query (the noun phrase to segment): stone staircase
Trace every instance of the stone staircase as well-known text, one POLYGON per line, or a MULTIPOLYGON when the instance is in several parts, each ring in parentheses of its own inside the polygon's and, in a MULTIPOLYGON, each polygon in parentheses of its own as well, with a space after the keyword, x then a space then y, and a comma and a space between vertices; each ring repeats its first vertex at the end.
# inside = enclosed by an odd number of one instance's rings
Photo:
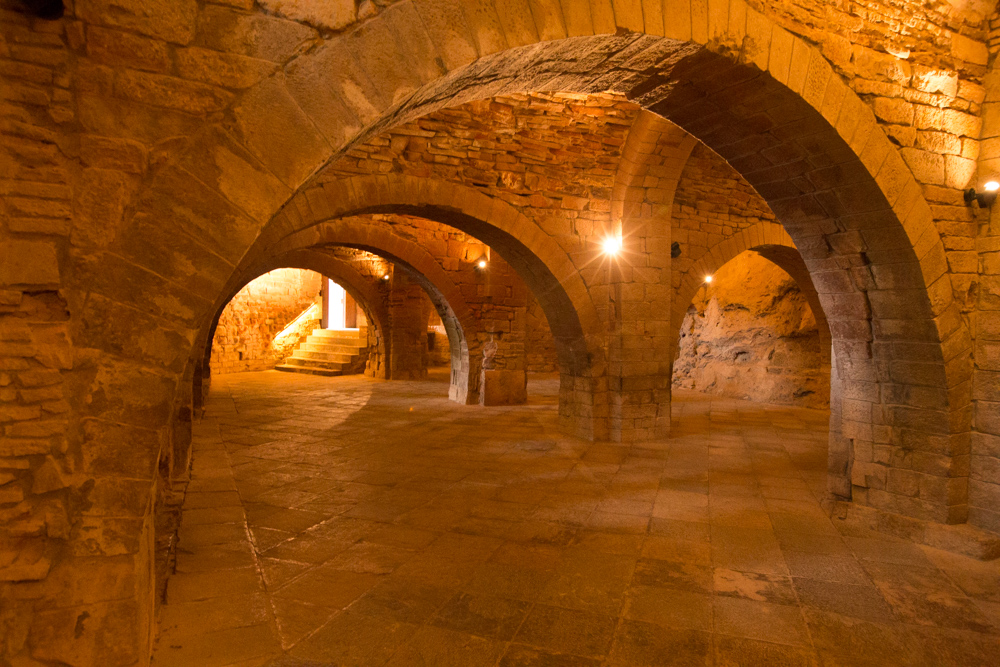
POLYGON ((327 376, 336 376, 363 372, 367 353, 367 332, 364 328, 342 330, 316 329, 275 369, 280 371, 306 373, 327 376))

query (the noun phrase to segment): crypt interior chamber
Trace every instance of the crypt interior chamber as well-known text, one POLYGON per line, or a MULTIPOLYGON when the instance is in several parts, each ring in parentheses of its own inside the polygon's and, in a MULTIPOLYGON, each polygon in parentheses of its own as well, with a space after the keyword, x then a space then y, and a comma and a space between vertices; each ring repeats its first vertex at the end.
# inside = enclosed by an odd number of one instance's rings
POLYGON ((615 0, 0 0, 0 667, 425 665, 993 665, 1000 650, 1000 226, 992 207, 1000 189, 999 8, 989 0, 834 2, 615 0))

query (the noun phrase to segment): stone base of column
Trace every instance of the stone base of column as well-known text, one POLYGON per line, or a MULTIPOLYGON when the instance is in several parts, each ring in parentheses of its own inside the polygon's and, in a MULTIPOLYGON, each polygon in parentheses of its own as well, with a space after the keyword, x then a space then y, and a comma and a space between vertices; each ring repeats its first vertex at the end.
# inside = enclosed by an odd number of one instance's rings
POLYGON ((879 509, 839 500, 833 502, 831 513, 832 519, 841 521, 849 528, 873 530, 917 543, 986 561, 1000 558, 1000 536, 966 524, 946 524, 909 517, 879 509))
POLYGON ((526 372, 522 370, 483 370, 480 391, 480 404, 485 406, 512 405, 522 404, 527 401, 526 384, 526 372))

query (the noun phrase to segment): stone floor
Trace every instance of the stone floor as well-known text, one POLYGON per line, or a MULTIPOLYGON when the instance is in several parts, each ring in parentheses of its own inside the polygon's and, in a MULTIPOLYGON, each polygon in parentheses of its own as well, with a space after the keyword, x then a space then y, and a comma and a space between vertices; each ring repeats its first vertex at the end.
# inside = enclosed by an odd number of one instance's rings
POLYGON ((876 535, 852 533, 827 517, 818 502, 823 486, 826 413, 675 394, 673 436, 666 442, 636 446, 590 443, 561 436, 556 429, 556 380, 532 381, 529 406, 481 409, 450 403, 442 377, 423 382, 377 382, 360 377, 322 378, 269 372, 216 378, 204 419, 197 425, 192 479, 184 505, 176 572, 169 580, 154 663, 158 667, 373 665, 551 666, 628 665, 1000 665, 1000 562, 984 563, 876 535))

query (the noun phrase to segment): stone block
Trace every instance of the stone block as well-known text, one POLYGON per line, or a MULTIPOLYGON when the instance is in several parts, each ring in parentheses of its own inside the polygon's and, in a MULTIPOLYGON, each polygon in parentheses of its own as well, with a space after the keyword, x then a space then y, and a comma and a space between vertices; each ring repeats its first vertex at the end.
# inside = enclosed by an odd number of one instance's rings
POLYGON ((107 667, 123 667, 138 662, 140 652, 137 632, 122 632, 123 628, 133 628, 139 613, 135 600, 120 600, 112 602, 51 610, 38 613, 32 626, 29 642, 32 647, 32 656, 39 660, 58 662, 73 667, 87 667, 93 665, 101 665, 107 667))
POLYGON ((327 0, 323 2, 311 2, 307 0, 259 0, 261 6, 267 11, 298 22, 334 31, 342 30, 356 21, 358 17, 355 0, 327 0))
POLYGON ((316 30, 305 24, 257 12, 251 13, 238 12, 223 7, 208 5, 199 14, 197 28, 199 45, 216 51, 238 54, 284 64, 295 54, 312 45, 318 36, 316 30))
POLYGON ((49 286, 58 285, 60 281, 59 265, 54 245, 49 242, 0 239, 0 286, 49 286))
POLYGON ((178 74, 183 78, 195 80, 227 88, 249 88, 274 72, 278 68, 275 64, 267 60, 245 56, 240 54, 226 53, 195 47, 178 50, 176 57, 178 74))
POLYGON ((527 399, 526 386, 526 373, 522 370, 483 370, 480 391, 480 404, 485 406, 498 405, 512 405, 525 403, 527 399))
POLYGON ((944 157, 939 154, 913 148, 904 148, 899 151, 916 179, 924 184, 941 185, 945 183, 945 164, 944 157))
POLYGON ((174 0, 162 3, 151 3, 145 0, 78 0, 75 4, 76 16, 89 24, 104 25, 134 31, 144 35, 179 44, 187 44, 193 39, 198 8, 197 0, 174 0))
POLYGON ((960 33, 956 32, 951 34, 951 55, 972 64, 985 66, 988 62, 989 53, 986 44, 980 41, 967 37, 960 33))
POLYGON ((115 76, 115 94, 126 99, 143 104, 195 114, 207 114, 220 111, 230 104, 233 97, 232 93, 213 86, 180 78, 131 70, 124 70, 115 76))
POLYGON ((877 97, 874 102, 873 109, 876 116, 882 120, 891 123, 902 125, 909 125, 913 122, 914 112, 913 105, 905 100, 896 98, 877 97))
POLYGON ((93 61, 113 67, 118 67, 124 64, 132 68, 166 73, 172 66, 169 47, 165 42, 135 35, 131 33, 91 26, 87 29, 87 54, 93 61))

